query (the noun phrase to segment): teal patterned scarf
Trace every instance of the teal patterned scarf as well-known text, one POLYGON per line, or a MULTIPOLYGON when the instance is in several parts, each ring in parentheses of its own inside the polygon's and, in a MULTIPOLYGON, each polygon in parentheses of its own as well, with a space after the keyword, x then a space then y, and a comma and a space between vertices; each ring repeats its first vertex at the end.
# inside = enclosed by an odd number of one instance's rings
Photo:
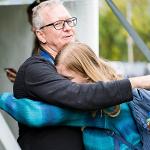
MULTIPOLYGON (((25 124, 29 126, 37 127, 59 125, 69 126, 80 127, 83 129, 83 139, 85 147, 86 150, 114 150, 115 148, 115 141, 113 137, 113 136, 108 135, 105 131, 105 129, 108 129, 112 131, 133 145, 139 145, 138 148, 140 148, 141 147, 140 142, 140 136, 129 108, 127 104, 121 104, 121 110, 120 114, 116 117, 113 118, 101 113, 97 112, 96 116, 93 116, 91 112, 86 112, 74 111, 47 104, 42 102, 37 101, 33 101, 29 99, 24 98, 20 99, 15 99, 11 93, 3 93, 1 94, 0 95, 0 108, 7 112, 8 113, 15 119, 19 122, 25 124)), ((119 149, 123 150, 127 150, 130 149, 129 147, 124 144, 120 142, 119 145, 119 149)))

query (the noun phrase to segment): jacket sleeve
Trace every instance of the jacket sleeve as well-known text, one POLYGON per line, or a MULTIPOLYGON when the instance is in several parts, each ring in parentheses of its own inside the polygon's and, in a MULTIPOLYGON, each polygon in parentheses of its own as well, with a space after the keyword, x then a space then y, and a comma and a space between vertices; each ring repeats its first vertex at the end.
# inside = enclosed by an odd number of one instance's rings
POLYGON ((55 66, 54 66, 50 63, 42 59, 36 59, 36 61, 32 61, 27 65, 26 66, 24 72, 24 83, 26 88, 27 94, 32 99, 36 99, 40 100, 45 101, 51 104, 55 105, 68 107, 83 110, 92 110, 99 109, 119 104, 128 101, 132 99, 131 85, 128 79, 121 80, 117 81, 105 82, 100 82, 89 84, 77 84, 63 77, 57 73, 55 66))
POLYGON ((17 99, 10 93, 6 92, 4 93, 0 93, 0 108, 6 112, 10 115, 17 121, 23 124, 27 125, 31 127, 41 127, 45 126, 62 125, 78 126, 79 127, 86 126, 95 125, 95 118, 92 117, 91 113, 84 112, 78 111, 73 111, 69 109, 66 109, 55 106, 42 102, 38 101, 34 101, 26 98, 18 99, 17 99), (90 122, 92 119, 93 120, 92 123, 90 122), (88 121, 89 118, 90 121, 89 121, 88 121))

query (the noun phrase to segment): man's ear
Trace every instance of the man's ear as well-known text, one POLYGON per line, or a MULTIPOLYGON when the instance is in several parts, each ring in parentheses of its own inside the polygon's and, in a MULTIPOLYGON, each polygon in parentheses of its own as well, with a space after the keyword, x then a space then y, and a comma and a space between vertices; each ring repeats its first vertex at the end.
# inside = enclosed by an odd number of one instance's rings
POLYGON ((36 30, 35 33, 40 42, 45 43, 46 43, 46 40, 44 32, 40 30, 36 30))

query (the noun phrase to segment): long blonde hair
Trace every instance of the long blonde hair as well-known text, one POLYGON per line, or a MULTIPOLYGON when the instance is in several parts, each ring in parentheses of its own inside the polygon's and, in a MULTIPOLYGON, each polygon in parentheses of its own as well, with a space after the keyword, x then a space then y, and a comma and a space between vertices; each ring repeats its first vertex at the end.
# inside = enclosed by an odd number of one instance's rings
MULTIPOLYGON (((60 53, 56 58, 56 65, 62 64, 67 68, 65 69, 71 70, 80 74, 82 77, 87 78, 87 81, 90 82, 105 81, 116 80, 121 79, 121 78, 111 66, 103 59, 96 56, 96 55, 91 48, 87 45, 83 43, 75 42, 68 44, 60 53)), ((105 109, 104 112, 109 115, 113 117, 119 114, 120 110, 119 105, 116 105, 114 111, 112 112, 107 112, 105 109)))

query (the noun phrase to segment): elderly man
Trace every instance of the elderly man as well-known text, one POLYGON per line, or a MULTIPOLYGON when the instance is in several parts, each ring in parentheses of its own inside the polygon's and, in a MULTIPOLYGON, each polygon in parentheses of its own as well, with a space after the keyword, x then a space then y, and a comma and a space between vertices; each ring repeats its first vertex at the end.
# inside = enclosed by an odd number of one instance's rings
MULTIPOLYGON (((35 29, 35 33, 40 43, 40 49, 39 56, 34 56, 26 60, 24 64, 20 68, 17 74, 16 80, 14 86, 14 96, 17 98, 22 98, 26 97, 35 100, 41 100, 51 104, 60 106, 83 110, 94 110, 118 104, 127 101, 132 98, 131 87, 138 87, 140 81, 136 78, 128 80, 128 79, 106 83, 100 82, 93 84, 77 84, 70 81, 63 77, 58 74, 54 65, 54 61, 56 56, 64 47, 68 43, 75 40, 75 27, 77 23, 77 18, 71 16, 64 6, 57 0, 53 0, 49 1, 43 2, 33 9, 33 28, 35 29)), ((23 150, 82 150, 84 149, 82 141, 81 128, 69 127, 61 126, 57 127, 31 128, 22 124, 19 124, 19 136, 18 141, 22 149, 23 150)))

